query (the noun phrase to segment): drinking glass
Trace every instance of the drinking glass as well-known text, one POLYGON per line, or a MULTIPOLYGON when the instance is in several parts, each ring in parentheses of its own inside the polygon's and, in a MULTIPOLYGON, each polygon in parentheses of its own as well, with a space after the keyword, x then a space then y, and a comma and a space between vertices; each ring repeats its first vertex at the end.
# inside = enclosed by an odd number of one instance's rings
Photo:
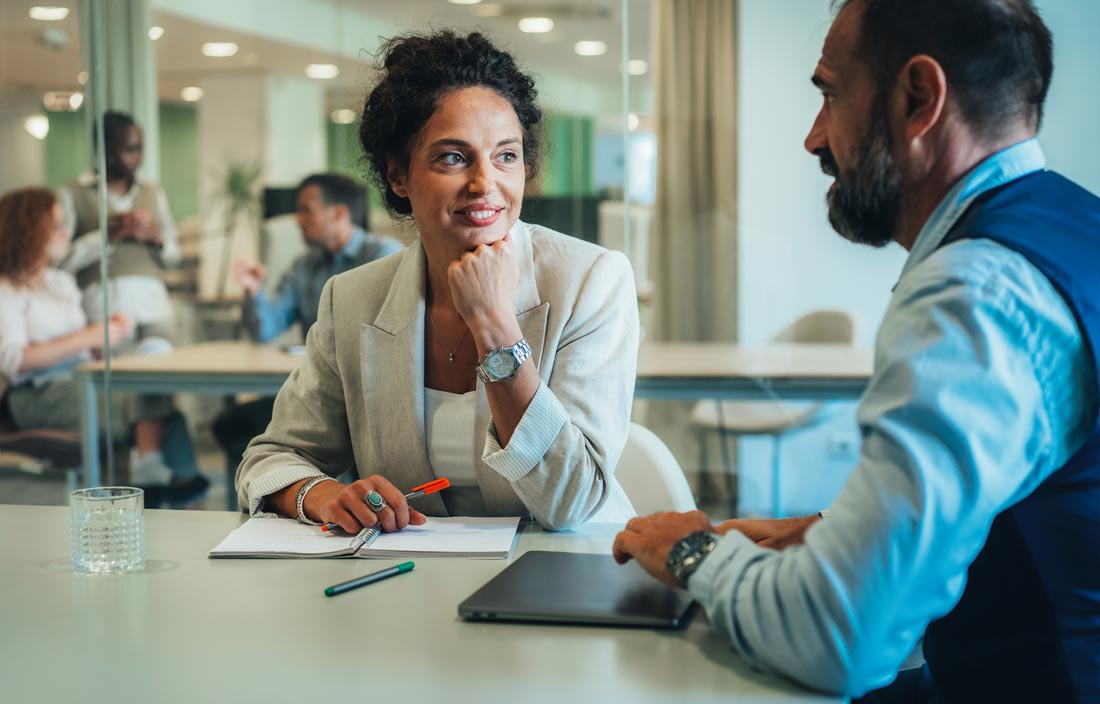
POLYGON ((71 518, 72 558, 75 569, 80 572, 98 573, 129 572, 143 569, 145 560, 144 528, 143 523, 144 491, 134 487, 97 487, 74 491, 71 495, 71 518))

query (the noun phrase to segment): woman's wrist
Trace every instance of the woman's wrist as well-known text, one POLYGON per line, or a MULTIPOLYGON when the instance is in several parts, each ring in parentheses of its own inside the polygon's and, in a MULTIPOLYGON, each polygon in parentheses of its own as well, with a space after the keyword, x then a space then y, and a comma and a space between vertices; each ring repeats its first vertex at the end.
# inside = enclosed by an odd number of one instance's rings
POLYGON ((491 313, 483 316, 473 316, 466 321, 480 356, 484 356, 490 350, 500 347, 507 347, 513 345, 523 338, 523 334, 514 313, 510 312, 506 315, 500 316, 491 313))

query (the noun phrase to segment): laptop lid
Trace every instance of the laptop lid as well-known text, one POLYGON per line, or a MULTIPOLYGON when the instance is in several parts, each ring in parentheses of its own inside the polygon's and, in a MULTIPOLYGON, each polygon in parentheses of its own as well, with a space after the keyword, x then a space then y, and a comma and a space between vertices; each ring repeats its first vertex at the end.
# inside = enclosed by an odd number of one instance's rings
POLYGON ((619 566, 610 555, 560 552, 531 551, 524 554, 458 606, 458 614, 466 619, 632 626, 656 628, 679 628, 687 625, 693 601, 689 594, 662 584, 647 574, 634 561, 619 566))

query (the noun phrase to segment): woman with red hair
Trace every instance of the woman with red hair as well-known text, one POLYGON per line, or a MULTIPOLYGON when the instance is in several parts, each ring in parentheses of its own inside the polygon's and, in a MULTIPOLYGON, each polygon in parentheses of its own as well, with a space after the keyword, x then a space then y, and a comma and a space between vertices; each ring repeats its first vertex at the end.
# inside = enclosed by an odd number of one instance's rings
MULTIPOLYGON (((122 342, 133 334, 133 323, 122 314, 114 314, 107 321, 88 325, 81 303, 81 294, 72 276, 52 266, 68 253, 72 237, 54 193, 43 188, 26 188, 0 196, 0 374, 11 384, 5 399, 12 420, 18 428, 55 428, 76 432, 80 425, 80 405, 74 402, 79 393, 72 372, 76 365, 122 342)), ((130 468, 132 482, 149 488, 148 504, 157 505, 162 497, 173 503, 187 502, 202 494, 208 482, 198 472, 184 418, 167 403, 156 413, 137 418, 134 397, 120 394, 112 397, 112 438, 127 438, 132 426, 143 425, 146 431, 135 435, 145 439, 137 449, 137 458, 130 468)))

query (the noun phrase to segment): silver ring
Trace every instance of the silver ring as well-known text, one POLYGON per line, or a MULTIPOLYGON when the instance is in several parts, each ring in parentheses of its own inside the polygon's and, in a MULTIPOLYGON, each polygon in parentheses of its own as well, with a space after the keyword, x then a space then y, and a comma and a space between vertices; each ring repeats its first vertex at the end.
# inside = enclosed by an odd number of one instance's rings
POLYGON ((372 489, 364 496, 364 501, 368 508, 374 512, 377 513, 383 510, 387 507, 387 503, 378 491, 372 489))

